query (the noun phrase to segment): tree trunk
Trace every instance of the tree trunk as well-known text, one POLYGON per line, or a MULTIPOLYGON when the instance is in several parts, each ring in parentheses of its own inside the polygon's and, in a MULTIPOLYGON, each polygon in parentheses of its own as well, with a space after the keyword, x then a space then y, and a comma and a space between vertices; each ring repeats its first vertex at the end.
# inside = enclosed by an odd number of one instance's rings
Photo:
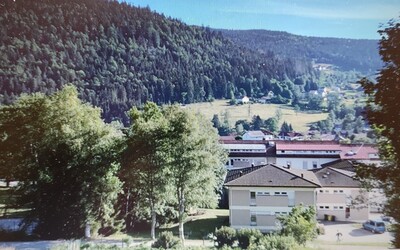
POLYGON ((156 221, 156 213, 153 207, 151 210, 151 239, 154 240, 156 239, 155 235, 156 221))
POLYGON ((179 190, 179 218, 179 238, 181 239, 183 246, 184 244, 184 209, 184 204, 185 200, 184 195, 182 190, 179 190))
POLYGON ((90 230, 91 232, 91 227, 89 223, 86 223, 85 228, 85 238, 90 238, 91 237, 91 233, 90 230))

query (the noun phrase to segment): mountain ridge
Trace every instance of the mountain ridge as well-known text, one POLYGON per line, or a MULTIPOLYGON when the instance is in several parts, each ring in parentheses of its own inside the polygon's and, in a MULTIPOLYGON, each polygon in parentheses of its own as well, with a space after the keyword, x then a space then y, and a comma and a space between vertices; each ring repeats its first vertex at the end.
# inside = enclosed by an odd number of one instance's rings
POLYGON ((368 74, 375 73, 382 65, 379 55, 378 48, 378 40, 368 39, 352 39, 346 38, 324 37, 307 36, 297 35, 283 31, 259 30, 261 29, 239 30, 215 29, 233 42, 245 47, 265 54, 269 51, 273 51, 275 55, 281 56, 285 58, 305 58, 316 63, 323 63, 334 64, 340 69, 346 71, 353 70, 368 74))

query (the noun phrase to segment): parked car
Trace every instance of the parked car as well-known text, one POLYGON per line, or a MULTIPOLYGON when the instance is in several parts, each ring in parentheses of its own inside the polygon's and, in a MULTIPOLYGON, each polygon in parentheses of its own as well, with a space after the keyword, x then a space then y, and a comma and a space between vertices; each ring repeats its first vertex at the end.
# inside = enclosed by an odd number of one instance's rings
POLYGON ((394 223, 394 219, 392 217, 388 216, 381 216, 382 221, 386 223, 384 224, 389 224, 387 223, 391 224, 394 223))
POLYGON ((373 220, 369 220, 363 223, 363 228, 372 232, 373 233, 384 233, 386 230, 385 223, 383 221, 373 220))

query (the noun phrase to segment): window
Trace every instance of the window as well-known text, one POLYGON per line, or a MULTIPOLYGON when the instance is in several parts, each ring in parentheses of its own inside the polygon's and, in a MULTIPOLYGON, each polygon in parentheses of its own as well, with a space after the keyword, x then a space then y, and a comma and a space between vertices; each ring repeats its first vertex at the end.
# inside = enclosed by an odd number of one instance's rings
POLYGON ((287 192, 281 192, 281 195, 287 195, 287 192))
POLYGON ((345 192, 343 190, 339 190, 340 194, 341 193, 345 192))
POLYGON ((335 190, 332 192, 337 193, 338 193, 338 190, 335 190))
POLYGON ((339 209, 344 209, 344 207, 343 206, 339 206, 339 209))
POLYGON ((318 167, 317 162, 318 161, 313 161, 312 164, 314 169, 318 167))
POLYGON ((251 226, 256 226, 257 225, 257 221, 256 216, 255 214, 251 214, 250 223, 251 226))
POLYGON ((250 197, 251 199, 255 199, 256 197, 256 193, 254 192, 250 192, 250 197))
POLYGON ((333 209, 337 210, 338 208, 338 206, 334 206, 333 209))
POLYGON ((319 206, 320 209, 324 209, 324 206, 319 206))
POLYGON ((281 153, 285 153, 285 150, 281 150, 281 153))
POLYGON ((325 192, 323 190, 319 190, 320 194, 321 193, 325 192))
POLYGON ((329 206, 325 206, 325 209, 329 209, 329 206))

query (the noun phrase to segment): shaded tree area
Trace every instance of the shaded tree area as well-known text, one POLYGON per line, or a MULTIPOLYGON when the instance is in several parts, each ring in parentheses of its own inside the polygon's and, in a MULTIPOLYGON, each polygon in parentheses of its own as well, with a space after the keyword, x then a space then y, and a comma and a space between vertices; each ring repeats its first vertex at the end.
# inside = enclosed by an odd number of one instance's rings
POLYGON ((38 94, 22 96, 12 105, 0 107, 0 171, 13 180, 17 180, 19 184, 15 188, 17 207, 28 209, 25 220, 28 224, 37 221, 36 234, 45 239, 72 238, 82 237, 85 227, 92 227, 92 232, 96 232, 100 227, 115 226, 114 213, 114 203, 121 188, 121 183, 117 176, 119 168, 119 153, 122 148, 123 137, 122 133, 112 126, 104 123, 100 116, 100 109, 82 103, 78 98, 78 93, 74 87, 68 86, 61 91, 49 96, 38 94))
MULTIPOLYGON (((294 80, 299 71, 290 59, 280 59, 271 53, 262 55, 238 46, 223 38, 220 33, 204 27, 189 26, 175 19, 167 18, 146 8, 137 8, 124 3, 103 0, 63 1, 59 0, 19 1, 8 0, 3 2, 0 14, 0 55, 2 59, 0 63, 0 103, 10 104, 19 94, 36 92, 51 93, 68 83, 77 86, 81 98, 103 109, 105 121, 121 120, 126 124, 129 120, 125 111, 134 106, 139 106, 149 100, 160 104, 179 102, 188 103, 210 100, 214 98, 227 98, 243 89, 249 96, 260 95, 269 91, 281 91, 285 102, 291 97, 285 86, 278 87, 273 81, 294 80)), ((312 66, 304 65, 300 74, 312 74, 312 66)))
POLYGON ((389 22, 387 26, 383 27, 379 32, 381 36, 380 45, 380 55, 385 64, 378 74, 376 83, 372 82, 365 78, 360 81, 365 90, 365 92, 369 97, 367 109, 367 116, 369 121, 375 126, 379 141, 380 156, 384 159, 382 166, 378 167, 374 166, 364 166, 359 169, 359 175, 379 183, 384 189, 388 200, 384 212, 388 215, 393 217, 396 222, 393 226, 395 238, 393 242, 395 247, 400 247, 400 227, 399 223, 400 219, 400 159, 399 155, 400 149, 400 138, 399 134, 400 128, 400 110, 399 106, 400 80, 400 47, 398 46, 400 42, 400 21, 397 19, 389 22))
POLYGON ((182 241, 184 237, 184 224, 188 211, 200 207, 216 207, 222 186, 225 173, 224 164, 226 160, 226 153, 218 141, 217 131, 200 115, 191 113, 177 106, 167 106, 161 109, 149 101, 141 112, 134 107, 130 113, 132 123, 128 136, 127 147, 125 152, 121 177, 124 181, 125 191, 123 197, 133 193, 135 198, 127 206, 131 207, 128 212, 140 212, 139 218, 151 220, 151 237, 155 238, 156 217, 166 217, 171 216, 168 212, 172 211, 173 217, 179 224, 179 235, 182 241))

